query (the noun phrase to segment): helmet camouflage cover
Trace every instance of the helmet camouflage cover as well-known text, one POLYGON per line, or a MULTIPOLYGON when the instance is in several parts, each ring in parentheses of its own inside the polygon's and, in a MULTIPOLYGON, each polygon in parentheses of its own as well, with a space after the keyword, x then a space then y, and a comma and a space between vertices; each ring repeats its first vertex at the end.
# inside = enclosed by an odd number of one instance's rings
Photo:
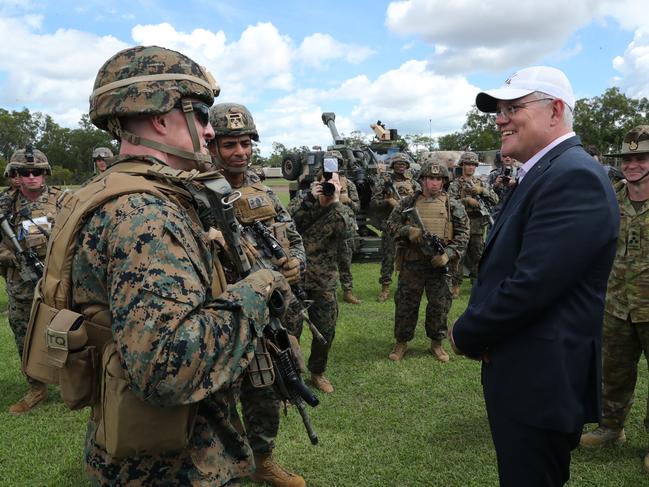
POLYGON ((98 159, 108 159, 113 157, 113 153, 112 152, 109 148, 103 147, 98 147, 93 150, 92 157, 93 160, 98 159))
POLYGON ((119 125, 114 124, 116 120, 122 117, 163 114, 171 111, 181 99, 188 98, 198 99, 211 106, 220 90, 214 79, 207 70, 183 54, 172 50, 155 46, 137 46, 120 51, 113 56, 99 69, 90 98, 89 118, 98 128, 109 131, 119 138, 119 125))
POLYGON ((438 163, 425 163, 422 167, 419 174, 418 178, 422 179, 425 177, 440 177, 447 180, 449 179, 448 169, 444 166, 438 163))
POLYGON ((259 141, 259 136, 252 116, 250 112, 245 106, 234 103, 223 103, 215 105, 211 108, 209 118, 216 137, 223 136, 233 136, 250 135, 253 140, 259 141))
POLYGON ((45 154, 38 149, 34 149, 30 146, 28 146, 24 149, 16 150, 11 156, 9 165, 7 167, 11 166, 12 169, 45 169, 46 174, 51 174, 51 167, 45 154))
POLYGON ((392 155, 391 155, 388 161, 389 163, 389 167, 392 168, 395 163, 400 162, 406 164, 406 167, 409 168, 411 162, 410 158, 406 155, 402 153, 396 153, 392 155))
POLYGON ((458 164, 458 165, 462 166, 466 164, 478 166, 479 164, 479 159, 477 154, 473 152, 464 152, 460 157, 458 164))
POLYGON ((640 125, 635 127, 626 134, 624 138, 621 151, 618 153, 606 154, 607 157, 618 157, 626 155, 641 154, 649 153, 649 125, 640 125))

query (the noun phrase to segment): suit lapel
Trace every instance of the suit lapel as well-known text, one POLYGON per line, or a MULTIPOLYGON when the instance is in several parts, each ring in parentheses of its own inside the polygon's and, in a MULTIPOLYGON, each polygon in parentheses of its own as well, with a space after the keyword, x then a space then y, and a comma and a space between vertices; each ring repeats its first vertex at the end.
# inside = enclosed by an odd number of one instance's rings
POLYGON ((505 221, 519 204, 524 200, 526 195, 543 173, 549 169, 557 157, 571 147, 582 144, 578 136, 574 136, 562 142, 547 153, 535 164, 525 176, 520 184, 517 185, 504 202, 497 219, 494 225, 488 235, 485 244, 485 251, 493 240, 505 221))

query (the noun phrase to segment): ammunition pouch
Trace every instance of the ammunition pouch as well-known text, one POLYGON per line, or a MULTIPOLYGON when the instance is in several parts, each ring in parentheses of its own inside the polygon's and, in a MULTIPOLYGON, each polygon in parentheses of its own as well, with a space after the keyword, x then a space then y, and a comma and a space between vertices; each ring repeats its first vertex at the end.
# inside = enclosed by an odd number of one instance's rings
POLYGON ((264 337, 259 337, 256 341, 255 350, 253 358, 248 366, 247 371, 250 382, 253 387, 258 388, 267 387, 273 385, 275 380, 275 372, 268 346, 268 342, 264 337))
POLYGON ((115 459, 126 457, 166 453, 184 449, 188 446, 196 417, 198 404, 181 405, 168 407, 154 406, 137 397, 129 387, 114 343, 110 342, 104 350, 101 366, 102 371, 100 401, 101 414, 95 434, 95 442, 115 459))

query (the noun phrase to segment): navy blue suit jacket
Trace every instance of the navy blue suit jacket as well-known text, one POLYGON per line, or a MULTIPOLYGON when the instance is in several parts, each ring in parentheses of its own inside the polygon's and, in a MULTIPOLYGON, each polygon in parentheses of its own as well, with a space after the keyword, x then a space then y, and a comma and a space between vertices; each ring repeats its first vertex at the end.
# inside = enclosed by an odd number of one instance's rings
POLYGON ((457 347, 469 356, 478 357, 487 352, 490 362, 483 363, 482 378, 485 399, 489 405, 504 408, 506 414, 525 424, 557 431, 576 432, 586 422, 598 422, 601 406, 601 333, 606 286, 615 253, 619 222, 619 211, 613 189, 602 167, 584 151, 578 137, 570 137, 548 152, 529 172, 506 200, 496 222, 488 235, 477 278, 472 290, 468 307, 455 324, 453 335, 457 347))

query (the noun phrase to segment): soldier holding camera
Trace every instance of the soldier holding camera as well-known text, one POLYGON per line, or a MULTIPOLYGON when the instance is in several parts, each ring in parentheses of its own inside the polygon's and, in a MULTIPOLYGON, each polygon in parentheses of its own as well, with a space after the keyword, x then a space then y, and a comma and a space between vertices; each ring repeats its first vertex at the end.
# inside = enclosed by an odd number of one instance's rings
MULTIPOLYGON (((501 202, 503 201, 505 197, 513 188, 516 184, 516 169, 515 164, 516 160, 508 156, 502 156, 499 150, 496 156, 496 167, 489 175, 488 182, 492 187, 501 202)), ((499 208, 499 204, 494 208, 499 208)))
POLYGON ((324 376, 335 331, 338 312, 336 293, 338 278, 338 253, 341 245, 351 246, 352 240, 352 223, 349 213, 340 200, 341 189, 336 158, 326 157, 324 161, 324 172, 311 186, 310 190, 304 190, 291 201, 288 208, 303 239, 306 255, 305 289, 312 304, 309 308, 309 317, 326 340, 326 345, 313 339, 307 367, 310 372, 313 385, 323 392, 331 393, 334 389, 329 380, 324 376))

